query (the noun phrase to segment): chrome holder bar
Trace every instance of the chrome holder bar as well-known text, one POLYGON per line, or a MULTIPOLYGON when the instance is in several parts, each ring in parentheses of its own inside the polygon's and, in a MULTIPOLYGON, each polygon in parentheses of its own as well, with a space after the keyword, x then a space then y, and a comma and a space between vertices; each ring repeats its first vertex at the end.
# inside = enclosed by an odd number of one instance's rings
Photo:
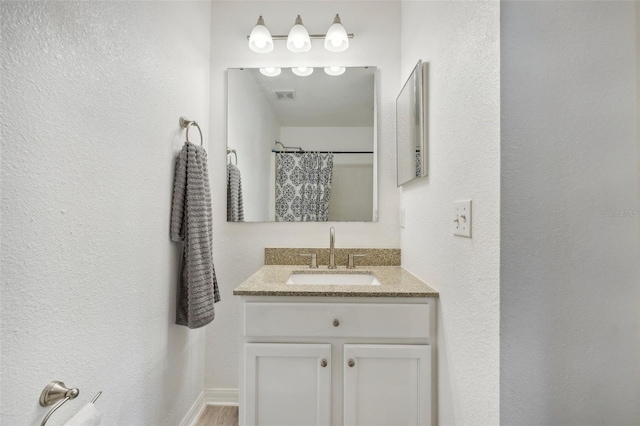
MULTIPOLYGON (((326 34, 311 34, 309 35, 310 39, 322 39, 326 38, 326 34)), ((272 40, 287 40, 288 36, 289 35, 272 35, 272 40)), ((354 38, 354 34, 352 33, 347 34, 347 35, 349 39, 353 39, 354 38)), ((246 36, 247 40, 249 40, 251 36, 246 36)))
MULTIPOLYGON (((67 388, 63 382, 59 381, 51 381, 43 390, 40 396, 39 403, 43 407, 55 404, 42 420, 40 426, 45 426, 52 414, 59 408, 68 401, 77 397, 80 392, 78 388, 67 388)), ((95 403, 102 393, 100 390, 91 402, 95 403)))
POLYGON ((235 163, 233 164, 237 166, 238 162, 237 153, 235 149, 227 148, 227 155, 232 154, 233 154, 235 158, 235 163))
POLYGON ((66 397, 73 399, 79 395, 79 390, 76 388, 66 388, 64 383, 60 381, 51 381, 43 390, 41 394, 39 402, 41 406, 48 406, 54 404, 58 401, 66 397))
POLYGON ((54 412, 70 399, 75 399, 79 394, 79 390, 76 388, 67 388, 63 382, 59 381, 52 381, 42 391, 39 401, 41 406, 47 406, 55 404, 45 417, 41 423, 41 426, 45 426, 48 420, 54 412))
POLYGON ((191 142, 189 140, 189 129, 192 125, 196 126, 199 131, 200 136, 201 140, 201 146, 203 146, 203 135, 200 127, 197 122, 188 119, 184 117, 180 117, 179 122, 179 124, 181 128, 186 129, 186 138, 187 142, 191 142))

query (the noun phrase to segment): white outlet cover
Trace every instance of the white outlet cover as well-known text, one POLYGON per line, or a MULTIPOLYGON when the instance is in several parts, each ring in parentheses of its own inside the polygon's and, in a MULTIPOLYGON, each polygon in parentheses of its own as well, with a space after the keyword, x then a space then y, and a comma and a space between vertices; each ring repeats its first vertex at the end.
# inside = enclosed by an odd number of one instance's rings
POLYGON ((471 238, 472 218, 472 212, 471 210, 472 200, 461 200, 454 202, 454 215, 452 224, 453 228, 453 234, 457 236, 471 238))

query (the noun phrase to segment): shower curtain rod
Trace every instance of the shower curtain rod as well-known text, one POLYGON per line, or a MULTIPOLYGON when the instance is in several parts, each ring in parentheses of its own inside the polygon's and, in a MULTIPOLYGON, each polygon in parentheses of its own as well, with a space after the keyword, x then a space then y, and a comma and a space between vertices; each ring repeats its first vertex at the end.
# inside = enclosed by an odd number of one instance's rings
POLYGON ((315 150, 307 151, 303 150, 291 151, 282 151, 274 149, 272 149, 272 152, 277 153, 283 154, 284 153, 311 153, 334 154, 373 154, 373 151, 313 151, 315 150))

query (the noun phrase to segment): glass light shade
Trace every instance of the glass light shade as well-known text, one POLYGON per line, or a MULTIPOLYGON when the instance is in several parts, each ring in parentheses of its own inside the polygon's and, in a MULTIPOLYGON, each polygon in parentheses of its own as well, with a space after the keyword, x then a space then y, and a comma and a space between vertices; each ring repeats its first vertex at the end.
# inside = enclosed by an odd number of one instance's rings
POLYGON ((265 68, 260 68, 260 73, 264 75, 269 77, 273 77, 277 76, 281 74, 281 68, 277 67, 263 67, 265 68))
POLYGON ((259 53, 268 53, 272 51, 274 47, 272 37, 269 31, 264 24, 265 23, 261 15, 258 20, 256 25, 251 32, 249 38, 249 48, 253 51, 259 53))
POLYGON ((292 52, 297 53, 301 53, 308 52, 311 48, 311 42, 309 34, 305 27, 303 26, 302 21, 299 14, 296 19, 295 24, 291 29, 288 35, 287 40, 287 48, 292 52))
POLYGON ((298 76, 308 76, 312 74, 314 70, 312 67, 295 67, 291 69, 294 74, 298 76))
POLYGON ((337 66, 334 66, 330 67, 325 67, 324 69, 325 73, 331 76, 337 76, 342 75, 346 71, 346 67, 337 66))
POLYGON ((328 30, 325 37, 324 46, 328 51, 335 52, 341 52, 346 50, 349 46, 349 41, 347 33, 341 22, 339 15, 336 15, 333 23, 328 30))

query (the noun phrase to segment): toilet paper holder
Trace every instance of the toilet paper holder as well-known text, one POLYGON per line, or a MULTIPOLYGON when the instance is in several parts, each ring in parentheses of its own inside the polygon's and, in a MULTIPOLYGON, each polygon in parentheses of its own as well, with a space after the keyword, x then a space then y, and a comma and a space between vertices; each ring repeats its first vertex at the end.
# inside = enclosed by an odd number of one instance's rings
MULTIPOLYGON (((40 426, 45 426, 52 414, 65 403, 71 399, 75 399, 80 393, 79 389, 75 388, 67 388, 63 382, 59 381, 52 381, 44 388, 40 396, 39 401, 40 405, 44 407, 55 404, 43 419, 40 426)), ((98 399, 102 392, 101 390, 91 402, 94 403, 98 399)))

